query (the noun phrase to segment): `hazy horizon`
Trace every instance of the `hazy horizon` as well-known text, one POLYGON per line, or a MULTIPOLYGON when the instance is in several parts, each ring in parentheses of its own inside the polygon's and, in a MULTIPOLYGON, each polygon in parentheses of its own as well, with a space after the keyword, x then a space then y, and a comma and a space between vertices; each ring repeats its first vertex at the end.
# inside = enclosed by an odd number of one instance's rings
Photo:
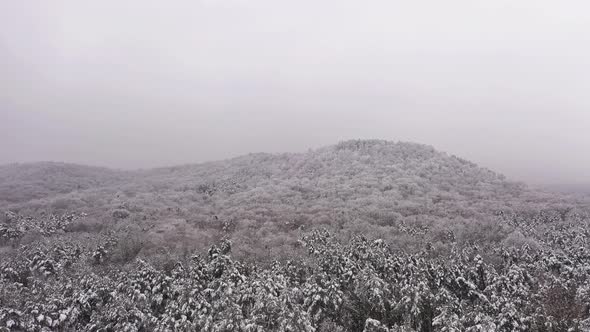
POLYGON ((0 3, 0 164, 49 160, 126 169, 157 167, 224 159, 252 152, 300 152, 345 140, 370 138, 421 143, 461 157, 517 180, 532 183, 590 183, 590 95, 590 22, 585 15, 590 5, 580 1, 431 1, 408 2, 384 1, 357 2, 324 0, 316 1, 222 0, 178 1, 175 6, 146 1, 84 3, 64 0, 47 3, 25 1, 0 3))

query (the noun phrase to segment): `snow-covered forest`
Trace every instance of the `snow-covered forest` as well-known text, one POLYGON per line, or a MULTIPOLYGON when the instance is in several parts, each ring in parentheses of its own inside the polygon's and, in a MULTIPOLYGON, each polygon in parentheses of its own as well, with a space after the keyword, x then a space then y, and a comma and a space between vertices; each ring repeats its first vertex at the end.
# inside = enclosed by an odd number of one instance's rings
POLYGON ((253 154, 224 161, 139 171, 122 171, 58 163, 0 165, 0 208, 4 211, 0 225, 0 329, 11 331, 377 331, 590 331, 590 203, 582 196, 569 196, 532 189, 470 162, 423 145, 370 140, 354 140, 300 154, 253 154))

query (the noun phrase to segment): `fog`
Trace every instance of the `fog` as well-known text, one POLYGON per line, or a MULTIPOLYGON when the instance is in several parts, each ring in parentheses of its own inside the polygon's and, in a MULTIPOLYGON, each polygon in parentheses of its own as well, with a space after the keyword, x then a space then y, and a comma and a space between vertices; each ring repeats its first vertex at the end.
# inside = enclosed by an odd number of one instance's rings
POLYGON ((425 143, 507 175, 511 179, 537 183, 590 183, 590 26, 588 2, 535 0, 507 1, 454 0, 448 1, 245 0, 139 1, 20 1, 4 1, 0 5, 0 163, 52 160, 122 168, 140 168, 222 159, 250 152, 297 152, 355 138, 374 138, 425 143))

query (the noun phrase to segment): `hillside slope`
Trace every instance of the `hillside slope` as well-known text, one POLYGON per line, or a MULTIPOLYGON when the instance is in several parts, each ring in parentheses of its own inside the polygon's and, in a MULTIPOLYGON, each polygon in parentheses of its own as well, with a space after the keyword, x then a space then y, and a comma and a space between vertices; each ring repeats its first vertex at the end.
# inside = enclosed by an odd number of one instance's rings
POLYGON ((400 248, 418 248, 427 242, 445 241, 450 225, 457 231, 454 236, 464 241, 499 241, 505 236, 494 221, 499 211, 518 211, 523 205, 530 209, 535 204, 559 199, 530 191, 524 185, 507 181, 504 177, 467 161, 420 144, 371 140, 354 140, 304 153, 267 154, 257 153, 222 161, 125 173, 103 170, 91 173, 92 177, 69 177, 72 181, 65 191, 55 190, 51 181, 47 182, 47 194, 44 198, 4 206, 27 215, 72 211, 85 212, 94 222, 102 225, 121 224, 136 226, 157 247, 163 245, 175 247, 204 247, 224 237, 229 238, 248 256, 260 255, 262 247, 281 253, 289 253, 297 243, 297 232, 314 227, 326 227, 334 229, 344 237, 360 232, 396 240, 400 248), (78 178, 83 188, 76 187, 78 178))

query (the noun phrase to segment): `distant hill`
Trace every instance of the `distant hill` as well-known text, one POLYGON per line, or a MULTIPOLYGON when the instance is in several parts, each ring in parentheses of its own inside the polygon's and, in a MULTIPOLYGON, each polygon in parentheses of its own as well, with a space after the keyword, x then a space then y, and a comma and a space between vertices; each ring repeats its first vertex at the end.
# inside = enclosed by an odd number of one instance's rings
POLYGON ((459 232, 456 236, 465 241, 495 241, 502 237, 497 225, 491 222, 499 211, 517 211, 523 207, 547 206, 547 201, 562 202, 558 196, 546 195, 530 190, 522 184, 508 181, 501 175, 470 162, 421 144, 375 140, 353 140, 303 153, 266 154, 257 153, 222 161, 130 172, 65 164, 49 163, 5 166, 0 169, 0 199, 5 209, 17 210, 24 214, 76 211, 88 213, 91 219, 104 224, 122 221, 140 227, 159 245, 207 245, 222 237, 229 237, 246 254, 257 252, 264 247, 287 251, 296 244, 296 231, 315 227, 330 227, 344 235, 361 232, 399 241, 401 247, 408 241, 418 246, 427 241, 442 241, 451 223, 459 232))
POLYGON ((569 194, 576 194, 590 196, 590 183, 580 183, 576 184, 566 183, 560 184, 554 184, 542 185, 541 188, 557 192, 569 194))
POLYGON ((130 174, 122 171, 118 171, 105 168, 85 166, 64 163, 48 162, 39 162, 37 163, 11 164, 0 166, 0 203, 19 203, 26 202, 31 200, 49 197, 61 194, 66 194, 74 191, 116 184, 121 181, 129 178, 130 174))

